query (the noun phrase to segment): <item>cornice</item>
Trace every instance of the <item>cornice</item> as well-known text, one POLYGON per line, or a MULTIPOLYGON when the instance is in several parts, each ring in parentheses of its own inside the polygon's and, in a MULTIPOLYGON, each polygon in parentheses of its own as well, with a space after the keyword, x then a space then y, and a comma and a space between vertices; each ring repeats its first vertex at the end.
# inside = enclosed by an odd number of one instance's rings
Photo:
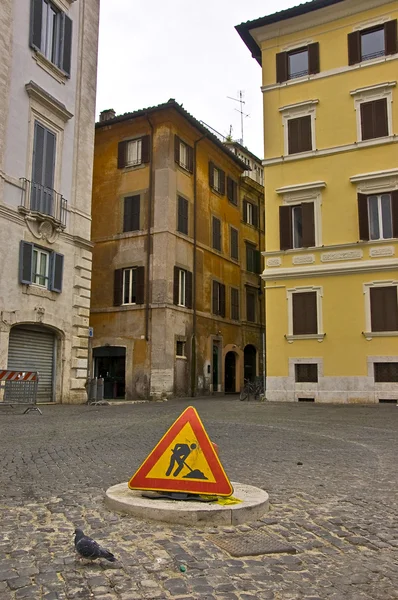
POLYGON ((322 189, 326 187, 326 182, 322 181, 315 181, 317 182, 312 182, 301 184, 286 186, 279 188, 275 190, 277 194, 282 195, 290 193, 295 192, 309 191, 322 189))
POLYGON ((350 96, 355 96, 363 93, 374 92, 382 91, 383 90, 394 87, 397 85, 397 81, 390 81, 392 82, 387 82, 381 83, 374 85, 356 89, 352 91, 350 91, 350 96))
POLYGON ((307 277, 313 277, 334 275, 343 274, 353 274, 394 270, 398 270, 398 259, 377 260, 371 260, 342 263, 333 263, 325 265, 313 265, 309 267, 300 267, 277 269, 265 269, 261 276, 264 281, 273 281, 287 279, 297 279, 307 277))
POLYGON ((40 104, 48 109, 59 117, 65 123, 73 117, 73 114, 67 110, 66 106, 51 95, 49 93, 34 82, 32 80, 24 86, 27 92, 29 97, 35 100, 40 104))
POLYGON ((377 180, 393 177, 398 177, 398 168, 396 169, 392 169, 386 170, 355 175, 350 178, 351 183, 357 183, 361 182, 377 180))
POLYGON ((293 109, 295 110, 303 108, 307 108, 318 104, 320 100, 316 99, 312 99, 312 100, 305 101, 293 104, 283 106, 278 109, 280 113, 286 112, 293 109))

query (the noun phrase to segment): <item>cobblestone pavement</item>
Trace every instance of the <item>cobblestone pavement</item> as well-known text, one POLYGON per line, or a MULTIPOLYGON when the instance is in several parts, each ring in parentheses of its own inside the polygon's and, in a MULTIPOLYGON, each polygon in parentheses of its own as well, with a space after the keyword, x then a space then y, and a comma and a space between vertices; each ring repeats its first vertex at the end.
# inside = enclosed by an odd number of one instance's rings
POLYGON ((98 407, 80 406, 44 406, 42 415, 1 407, 0 420, 0 599, 165 600, 327 600, 398 599, 398 524, 397 407, 389 405, 367 406, 327 406, 303 404, 243 403, 234 398, 198 400, 194 402, 212 440, 218 443, 221 457, 230 479, 256 485, 269 491, 271 508, 262 520, 238 527, 190 528, 147 522, 109 512, 104 505, 104 491, 111 485, 128 479, 188 402, 174 401, 164 403, 98 407), (262 530, 292 544, 298 553, 235 559, 206 539, 213 532, 262 530), (116 553, 120 562, 88 565, 77 563, 73 548, 73 529, 79 525, 116 553), (178 570, 182 562, 188 568, 184 574, 178 570))

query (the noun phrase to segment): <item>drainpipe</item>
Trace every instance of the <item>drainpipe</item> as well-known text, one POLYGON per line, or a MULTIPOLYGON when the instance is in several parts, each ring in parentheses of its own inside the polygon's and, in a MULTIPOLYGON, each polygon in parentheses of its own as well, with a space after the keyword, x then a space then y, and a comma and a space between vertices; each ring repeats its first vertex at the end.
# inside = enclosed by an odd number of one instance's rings
POLYGON ((196 157, 197 151, 197 145, 208 136, 205 134, 194 142, 193 172, 194 178, 194 192, 193 197, 194 201, 193 238, 194 236, 193 253, 193 282, 192 286, 193 306, 193 325, 192 336, 191 359, 191 396, 195 398, 196 392, 197 365, 196 338, 197 318, 196 295, 196 290, 197 260, 196 256, 197 252, 197 161, 196 157))
POLYGON ((150 169, 149 182, 149 193, 147 217, 147 239, 146 262, 145 300, 145 337, 146 341, 149 341, 149 325, 150 303, 150 265, 151 243, 151 226, 152 214, 153 192, 153 148, 154 144, 153 137, 154 130, 153 125, 150 120, 147 112, 145 116, 150 126, 151 130, 150 164, 149 165, 150 169))
MULTIPOLYGON (((265 394, 266 374, 266 369, 265 365, 266 355, 265 342, 265 290, 262 289, 263 283, 260 273, 260 331, 262 344, 263 380, 263 384, 264 392, 265 394), (261 298, 263 298, 264 302, 263 302, 261 298)), ((259 212, 259 250, 261 254, 261 250, 262 252, 261 245, 262 247, 261 240, 261 199, 259 196, 258 214, 259 212)), ((264 213, 264 236, 265 234, 265 211, 264 213)))

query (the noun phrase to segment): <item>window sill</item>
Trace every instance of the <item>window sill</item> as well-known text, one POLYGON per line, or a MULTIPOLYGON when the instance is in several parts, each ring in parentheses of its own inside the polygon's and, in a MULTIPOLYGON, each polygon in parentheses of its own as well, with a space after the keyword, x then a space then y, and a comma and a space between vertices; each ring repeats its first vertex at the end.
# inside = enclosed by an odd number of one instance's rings
POLYGON ((385 332, 362 332, 362 334, 365 338, 365 339, 369 341, 376 337, 398 337, 398 331, 387 331, 385 332))
POLYGON ((127 165, 121 169, 121 170, 125 172, 129 172, 137 170, 145 167, 147 163, 143 163, 142 162, 132 165, 127 165))
POLYGON ((395 136, 393 135, 386 135, 388 136, 384 136, 372 138, 364 140, 358 140, 356 143, 358 148, 362 147, 373 146, 371 145, 387 143, 393 141, 395 136))
POLYGON ((187 359, 187 357, 185 356, 180 355, 176 355, 176 359, 188 360, 187 359))
POLYGON ((194 173, 188 167, 178 162, 177 164, 180 169, 187 175, 191 175, 194 173))
POLYGON ((290 343, 293 343, 294 341, 303 340, 316 340, 321 343, 324 339, 326 335, 327 334, 324 333, 320 334, 314 334, 292 335, 285 335, 285 339, 290 343))
POLYGON ((69 77, 60 69, 45 57, 42 53, 38 51, 34 51, 32 58, 35 60, 39 67, 40 67, 61 84, 65 84, 69 77))
POLYGON ((59 294, 51 291, 43 287, 33 284, 27 285, 23 283, 23 288, 22 293, 27 295, 31 295, 50 300, 55 301, 59 294))

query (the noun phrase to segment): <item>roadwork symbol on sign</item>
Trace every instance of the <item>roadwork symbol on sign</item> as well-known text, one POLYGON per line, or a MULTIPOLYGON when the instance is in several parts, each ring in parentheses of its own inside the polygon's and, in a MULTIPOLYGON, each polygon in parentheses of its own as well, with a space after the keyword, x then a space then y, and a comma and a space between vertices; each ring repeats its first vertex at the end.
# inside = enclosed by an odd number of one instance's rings
POLYGON ((177 492, 208 495, 230 496, 234 490, 224 470, 213 445, 208 436, 197 412, 193 407, 188 407, 178 418, 155 447, 128 483, 130 489, 177 492))

